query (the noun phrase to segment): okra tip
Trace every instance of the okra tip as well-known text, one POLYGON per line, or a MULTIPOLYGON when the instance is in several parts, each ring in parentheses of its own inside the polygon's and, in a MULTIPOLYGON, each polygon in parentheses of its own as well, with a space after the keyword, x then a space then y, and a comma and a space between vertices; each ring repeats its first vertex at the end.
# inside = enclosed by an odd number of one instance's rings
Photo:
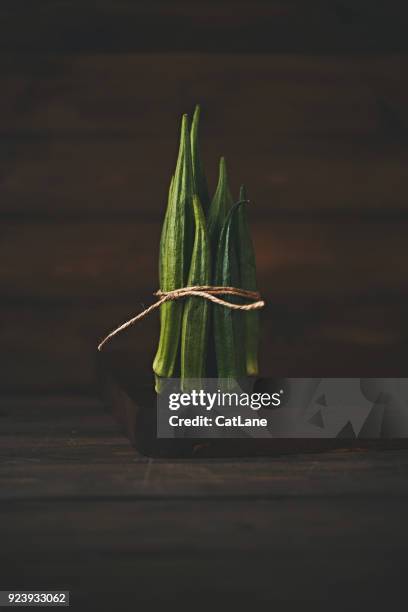
POLYGON ((229 212, 230 216, 231 215, 235 212, 235 210, 241 206, 241 205, 250 203, 251 202, 247 199, 241 199, 234 203, 229 212))
POLYGON ((181 123, 181 139, 189 137, 189 119, 188 114, 184 113, 182 116, 181 123))
POLYGON ((239 200, 247 200, 247 192, 246 188, 244 184, 241 184, 239 192, 239 200))
MULTIPOLYGON (((180 138, 180 145, 179 149, 178 166, 181 162, 181 159, 185 152, 185 148, 189 141, 189 120, 187 114, 183 114, 181 119, 180 138)), ((175 173, 177 175, 177 167, 175 173)))
POLYGON ((229 210, 227 215, 225 219, 222 231, 226 231, 226 227, 227 229, 232 220, 232 218, 237 210, 241 205, 245 204, 249 201, 247 200, 239 200, 233 204, 229 210))
POLYGON ((219 166, 219 172, 218 183, 217 190, 218 188, 222 189, 227 188, 228 191, 228 182, 227 169, 225 157, 221 156, 223 157, 220 157, 219 166))
POLYGON ((192 151, 196 150, 197 155, 198 153, 197 149, 198 147, 198 133, 200 114, 200 106, 196 105, 194 112, 193 117, 191 124, 191 143, 192 151))
POLYGON ((198 123, 200 117, 201 109, 201 108, 199 104, 196 104, 193 116, 193 123, 198 123))
POLYGON ((250 204, 250 200, 246 198, 240 198, 234 205, 235 207, 242 204, 250 204))

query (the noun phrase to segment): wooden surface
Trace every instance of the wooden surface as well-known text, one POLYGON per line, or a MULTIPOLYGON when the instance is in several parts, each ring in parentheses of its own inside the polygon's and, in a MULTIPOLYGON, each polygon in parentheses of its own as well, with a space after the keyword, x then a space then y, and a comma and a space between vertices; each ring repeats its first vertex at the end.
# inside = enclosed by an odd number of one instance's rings
POLYGON ((298 608, 310 603, 370 606, 395 605, 404 592, 406 555, 408 546, 406 518, 408 507, 408 455, 406 451, 358 452, 339 451, 327 454, 298 455, 243 461, 158 461, 138 456, 96 400, 77 397, 40 397, 24 400, 14 396, 0 401, 0 515, 2 588, 70 589, 73 609, 89 609, 93 603, 103 609, 128 609, 129 604, 158 603, 172 607, 177 600, 181 608, 215 603, 227 605, 257 602, 298 608))
MULTIPOLYGON (((157 284, 157 252, 169 178, 174 163, 179 117, 199 100, 203 105, 202 146, 212 191, 215 185, 218 155, 225 153, 234 194, 245 180, 251 200, 250 216, 257 254, 260 288, 269 305, 263 314, 263 371, 269 375, 282 365, 283 375, 363 376, 404 374, 408 348, 405 315, 408 306, 407 271, 408 256, 407 235, 408 92, 406 84, 407 56, 403 54, 347 55, 188 53, 97 52, 93 53, 11 53, 0 62, 1 99, 0 128, 0 284, 0 389, 4 391, 89 391, 95 386, 94 348, 105 333, 152 301, 157 284)), ((157 338, 157 317, 153 315, 117 342, 133 347, 137 373, 149 372, 157 338)), ((54 9, 49 2, 43 5, 44 25, 54 9)), ((74 3, 62 3, 60 11, 71 11, 74 3)), ((131 6, 122 2, 117 14, 131 6)))
POLYGON ((300 0, 255 0, 251 2, 226 0, 219 1, 209 0, 196 2, 156 0, 133 2, 129 0, 99 0, 96 4, 91 0, 65 0, 57 3, 39 0, 35 4, 27 0, 4 0, 2 4, 3 21, 1 48, 34 52, 50 48, 56 53, 100 52, 108 49, 114 52, 149 50, 218 51, 242 50, 253 52, 287 51, 318 52, 385 51, 407 48, 404 26, 407 16, 405 2, 394 0, 390 3, 380 0, 374 4, 366 0, 343 0, 339 2, 314 0, 305 3, 300 0))
MULTIPOLYGON (((219 155, 226 156, 233 193, 245 181, 251 201, 250 216, 259 269, 259 286, 269 305, 263 314, 262 370, 265 375, 320 376, 405 376, 408 353, 407 313, 408 119, 406 4, 402 2, 324 1, 177 2, 45 1, 5 0, 0 7, 0 87, 0 392, 91 392, 96 388, 95 349, 104 334, 151 302, 157 283, 158 242, 170 175, 173 170, 181 112, 190 112, 198 101, 202 106, 202 150, 212 193, 215 187, 219 155)), ((136 376, 150 372, 159 327, 156 314, 114 344, 133 350, 136 376)))
POLYGON ((301 212, 330 214, 378 210, 391 213, 407 210, 405 172, 407 162, 408 94, 404 76, 408 68, 407 55, 336 56, 223 54, 212 55, 163 53, 107 54, 54 57, 43 53, 29 57, 11 54, 8 65, 0 63, 2 91, 0 120, 2 175, 0 211, 9 215, 34 215, 55 219, 67 216, 132 215, 136 219, 161 219, 176 155, 180 114, 192 111, 196 103, 202 104, 202 145, 206 168, 213 190, 220 155, 226 155, 233 189, 236 196, 241 182, 246 182, 257 214, 301 212))
MULTIPOLYGON (((331 604, 330 608, 392 609, 406 597, 408 458, 407 451, 330 453, 243 461, 155 461, 137 455, 97 400, 95 346, 105 333, 150 302, 157 285, 157 247, 169 179, 174 164, 180 115, 202 104, 202 148, 210 185, 214 191, 219 155, 226 155, 233 192, 245 181, 251 200, 250 214, 259 268, 259 286, 269 305, 263 314, 262 373, 277 376, 405 377, 408 360, 407 287, 408 158, 407 9, 405 2, 336 1, 172 2, 4 0, 0 7, 0 429, 0 588, 71 589, 74 610, 133 610, 156 603, 167 609, 253 609, 268 603, 273 610, 331 604)), ((155 316, 117 340, 113 350, 125 351, 134 362, 135 377, 150 376, 158 329, 155 316)))

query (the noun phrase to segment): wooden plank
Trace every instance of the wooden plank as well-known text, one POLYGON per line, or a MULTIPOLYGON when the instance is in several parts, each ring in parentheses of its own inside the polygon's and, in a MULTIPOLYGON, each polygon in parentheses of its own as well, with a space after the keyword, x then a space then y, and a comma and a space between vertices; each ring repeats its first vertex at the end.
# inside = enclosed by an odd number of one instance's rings
MULTIPOLYGON (((160 224, 147 222, 100 222, 49 223, 3 223, 1 230, 2 238, 0 246, 0 295, 7 299, 69 300, 73 302, 90 299, 105 302, 133 301, 136 311, 141 300, 151 301, 151 296, 157 285, 157 259, 160 224)), ((256 218, 252 226, 257 258, 259 285, 266 298, 282 304, 290 300, 299 300, 305 303, 319 299, 376 296, 406 293, 406 279, 405 266, 408 256, 406 236, 406 223, 390 222, 370 223, 360 220, 350 225, 307 221, 295 224, 279 220, 266 222, 256 218)))
POLYGON ((71 601, 81 609, 96 604, 113 610, 118 602, 118 592, 122 601, 135 600, 148 604, 177 605, 181 600, 189 606, 199 598, 201 604, 210 605, 216 592, 217 602, 223 606, 241 604, 250 605, 255 593, 258 601, 275 604, 290 603, 296 609, 300 603, 325 604, 334 600, 343 606, 351 601, 363 607, 400 601, 405 592, 404 561, 407 553, 406 500, 388 500, 384 497, 374 504, 372 500, 307 500, 297 499, 268 502, 198 502, 174 501, 131 503, 17 503, 1 504, 1 526, 7 535, 1 548, 2 578, 7 588, 35 588, 43 584, 48 588, 71 589, 71 601))
POLYGON ((355 451, 339 450, 334 452, 300 455, 277 456, 273 459, 207 460, 156 460, 140 457, 118 431, 118 427, 96 399, 71 396, 25 398, 21 396, 2 397, 0 404, 0 497, 3 501, 24 500, 42 500, 59 501, 73 499, 86 501, 92 499, 108 500, 191 499, 223 498, 268 500, 326 498, 374 499, 386 493, 388 498, 408 498, 408 454, 407 450, 391 451, 355 451))
POLYGON ((46 421, 44 425, 32 424, 31 429, 17 425, 17 432, 7 433, 7 420, 5 424, 6 431, 0 434, 2 447, 0 457, 0 498, 2 502, 15 500, 28 501, 48 500, 52 502, 67 500, 87 501, 97 499, 102 502, 116 500, 205 499, 262 500, 334 498, 369 499, 375 500, 385 494, 390 499, 407 499, 407 451, 339 451, 331 453, 276 456, 270 463, 266 460, 194 461, 167 460, 162 462, 139 457, 127 440, 117 433, 115 425, 107 419, 82 417, 69 419, 57 403, 54 407, 54 420, 46 421), (56 428, 55 420, 61 416, 64 425, 56 428), (90 430, 92 424, 96 433, 90 430))
MULTIPOLYGON (((407 255, 405 225, 393 223, 386 225, 360 223, 353 226, 325 224, 290 224, 279 222, 254 228, 258 254, 260 286, 269 306, 263 316, 262 368, 265 373, 298 376, 404 376, 407 353, 405 338, 407 333, 404 264, 407 255)), ((154 300, 156 255, 152 255, 153 233, 159 229, 156 224, 39 224, 17 224, 4 225, 0 254, 3 303, 0 333, 2 368, 1 388, 5 390, 86 389, 96 383, 96 345, 106 333, 154 300)), ((138 376, 149 376, 157 339, 158 321, 154 315, 114 341, 113 348, 128 350, 134 357, 138 376)))
MULTIPOLYGON (((167 141, 135 137, 134 142, 109 136, 82 141, 79 135, 70 141, 55 136, 18 141, 12 137, 6 139, 7 154, 12 156, 3 163, 0 208, 2 214, 24 219, 28 217, 64 218, 69 216, 97 218, 102 215, 112 218, 127 214, 129 218, 160 220, 167 200, 168 178, 171 174, 177 134, 167 141)), ((281 137, 277 139, 271 136, 271 145, 260 152, 257 137, 248 138, 245 148, 237 145, 236 136, 227 135, 224 145, 213 144, 205 150, 211 190, 215 189, 219 153, 226 152, 231 186, 236 197, 240 183, 245 181, 256 210, 265 217, 277 214, 296 221, 297 215, 311 217, 317 214, 350 216, 357 213, 404 214, 406 220, 408 195, 405 177, 408 160, 408 151, 385 146, 381 142, 369 141, 358 147, 352 137, 340 143, 327 139, 325 143, 281 137)))
POLYGON ((26 0, 3 1, 1 16, 3 22, 1 48, 5 51, 36 52, 46 50, 56 53, 99 52, 107 50, 117 53, 132 50, 178 50, 183 51, 198 50, 206 52, 221 51, 280 52, 339 53, 385 51, 407 48, 403 25, 406 17, 405 5, 402 1, 393 2, 391 7, 385 2, 370 3, 366 0, 340 4, 315 0, 306 5, 298 0, 287 2, 271 2, 253 1, 249 12, 247 3, 224 0, 216 3, 201 2, 191 3, 181 0, 169 4, 163 0, 140 2, 105 0, 96 5, 90 0, 79 3, 71 0, 56 5, 43 0, 36 3, 36 9, 26 0))
POLYGON ((244 139, 236 137, 235 143, 247 142, 247 136, 268 145, 267 136, 291 135, 297 137, 325 135, 341 137, 352 134, 356 136, 373 136, 380 120, 378 102, 385 97, 402 110, 407 98, 407 85, 398 80, 407 65, 407 55, 355 57, 322 57, 295 55, 240 55, 158 54, 101 55, 82 55, 70 58, 39 57, 43 70, 35 71, 30 58, 25 65, 17 55, 14 66, 10 59, 2 72, 4 94, 1 102, 4 112, 0 125, 4 133, 29 138, 53 135, 66 138, 108 135, 135 139, 154 137, 159 140, 174 142, 181 113, 190 111, 198 101, 203 105, 206 140, 225 141, 224 137, 237 131, 237 124, 244 139))
MULTIPOLYGON (((279 292, 269 294, 270 302, 262 318, 261 369, 265 375, 280 376, 369 376, 407 376, 408 349, 406 339, 408 333, 406 316, 407 300, 402 297, 381 301, 375 295, 363 300, 339 298, 337 302, 320 299, 306 304, 301 299, 279 304, 279 292)), ((97 381, 96 347, 102 336, 140 309, 139 300, 110 305, 78 303, 63 303, 47 304, 25 302, 2 307, 0 333, 0 360, 2 364, 1 391, 30 392, 94 389, 97 381)), ((158 316, 153 315, 117 338, 107 350, 119 351, 129 363, 134 363, 135 375, 149 378, 158 336, 158 316)))
POLYGON ((78 214, 92 212, 150 214, 161 214, 176 153, 178 122, 182 112, 190 111, 198 100, 203 104, 203 151, 213 189, 219 155, 226 154, 235 193, 240 183, 245 180, 258 207, 265 212, 310 210, 406 210, 407 121, 408 91, 403 75, 407 69, 407 56, 348 58, 261 55, 190 56, 157 54, 153 55, 118 55, 42 58, 37 67, 30 60, 3 66, 0 124, 2 171, 0 210, 5 213, 78 214))
POLYGON ((32 501, 47 500, 51 503, 59 501, 140 501, 170 499, 198 500, 210 498, 216 500, 230 499, 232 503, 248 499, 258 500, 303 499, 371 499, 373 503, 383 495, 395 500, 407 498, 407 472, 404 466, 401 474, 395 475, 395 467, 400 465, 400 455, 394 454, 389 462, 378 461, 378 467, 384 475, 377 484, 370 476, 371 458, 364 452, 360 462, 347 459, 344 454, 338 457, 338 463, 330 462, 325 466, 326 457, 295 455, 295 461, 276 459, 277 467, 273 469, 266 463, 240 462, 226 466, 173 463, 147 465, 143 462, 137 462, 134 456, 135 451, 128 451, 125 441, 121 446, 118 438, 116 446, 103 444, 96 440, 94 445, 79 442, 71 438, 71 443, 58 437, 60 448, 49 446, 47 463, 37 449, 28 457, 28 449, 22 446, 22 457, 18 458, 12 452, 0 467, 1 501, 32 501), (71 464, 66 463, 74 445, 77 452, 71 464), (345 476, 348 470, 358 472, 351 477, 345 476), (297 468, 294 461, 302 463, 302 468, 297 468), (288 479, 288 471, 294 472, 288 479), (313 472, 313 477, 309 477, 309 472, 313 472))
POLYGON ((404 560, 407 554, 408 535, 404 520, 407 512, 408 455, 407 451, 374 453, 347 452, 246 461, 141 461, 117 434, 112 423, 112 431, 95 400, 70 397, 25 399, 4 397, 0 405, 0 524, 5 535, 0 551, 3 584, 9 589, 70 589, 73 607, 116 607, 119 593, 122 600, 166 604, 182 601, 190 605, 199 593, 201 603, 210 604, 216 592, 218 604, 252 603, 255 592, 259 601, 271 603, 289 602, 297 609, 299 602, 328 603, 335 592, 336 603, 384 604, 394 597, 400 601, 405 591, 404 560))
MULTIPOLYGON (((74 389, 83 391, 95 388, 97 375, 96 364, 97 344, 109 328, 126 319, 135 307, 139 309, 139 300, 135 303, 127 303, 109 306, 78 304, 30 305, 29 303, 11 306, 2 310, 3 323, 0 329, 2 370, 1 383, 2 390, 17 391, 46 391, 74 389)), ((137 330, 135 335, 123 337, 120 341, 131 342, 135 350, 135 366, 140 376, 150 374, 154 348, 158 331, 158 317, 153 317, 137 330)))

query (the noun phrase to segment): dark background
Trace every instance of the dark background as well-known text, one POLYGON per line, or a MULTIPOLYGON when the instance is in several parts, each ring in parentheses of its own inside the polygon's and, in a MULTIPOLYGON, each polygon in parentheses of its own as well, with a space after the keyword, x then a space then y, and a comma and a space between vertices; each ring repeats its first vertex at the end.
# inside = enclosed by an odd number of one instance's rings
MULTIPOLYGON (((174 166, 181 113, 202 105, 202 147, 210 184, 214 189, 219 155, 225 154, 235 195, 241 182, 248 184, 261 290, 269 305, 263 314, 262 369, 268 375, 332 377, 406 376, 408 351, 407 223, 408 219, 408 30, 406 2, 356 0, 173 2, 1 0, 0 13, 0 589, 70 589, 74 609, 133 609, 156 602, 169 609, 252 609, 266 602, 275 611, 288 602, 295 611, 317 603, 382 611, 406 598, 408 459, 406 450, 382 452, 344 448, 338 452, 220 460, 151 459, 137 454, 97 398, 96 344, 107 331, 151 302, 157 285, 158 242, 170 175, 174 166)), ((109 350, 125 349, 134 361, 135 379, 150 376, 159 325, 155 314, 118 338, 109 350)))
MULTIPOLYGON (((258 260, 259 285, 269 304, 265 312, 262 365, 266 374, 336 376, 404 375, 407 354, 407 209, 408 113, 406 11, 405 2, 212 2, 12 1, 1 3, 0 186, 0 336, 1 388, 5 392, 91 391, 95 383, 95 346, 105 333, 152 301, 157 284, 158 241, 169 179, 174 166, 181 112, 191 112, 196 101, 202 104, 202 148, 210 185, 214 189, 219 155, 226 155, 233 192, 245 181, 251 200, 251 219, 258 260)), ((115 343, 134 352, 135 372, 149 374, 159 326, 154 314, 115 343)))

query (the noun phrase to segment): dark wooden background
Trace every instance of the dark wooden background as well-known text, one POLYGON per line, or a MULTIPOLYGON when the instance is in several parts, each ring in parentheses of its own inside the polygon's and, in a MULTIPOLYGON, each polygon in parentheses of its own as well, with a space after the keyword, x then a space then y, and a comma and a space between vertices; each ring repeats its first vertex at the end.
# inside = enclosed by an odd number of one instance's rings
MULTIPOLYGON (((2 0, 0 7, 0 560, 2 589, 70 589, 75 610, 121 610, 158 602, 170 609, 253 608, 267 602, 273 610, 305 608, 318 602, 348 609, 351 602, 370 610, 396 608, 406 594, 408 464, 406 452, 349 451, 240 460, 160 460, 139 456, 92 393, 97 389, 96 346, 105 332, 152 301, 157 284, 157 249, 169 179, 175 160, 180 115, 201 102, 203 153, 212 189, 220 154, 226 155, 234 192, 245 181, 251 200, 251 220, 258 258, 259 285, 269 305, 263 314, 262 366, 266 374, 285 376, 406 376, 408 355, 408 231, 408 8, 403 0, 222 0, 210 2, 151 0, 2 0)), ((111 350, 126 349, 134 360, 135 377, 150 373, 159 325, 154 315, 117 340, 111 350)))
MULTIPOLYGON (((157 248, 169 177, 174 164, 180 114, 202 103, 202 145, 210 184, 213 189, 219 155, 225 154, 235 194, 241 181, 247 184, 252 202, 251 219, 259 266, 259 285, 269 304, 264 314, 263 367, 267 374, 326 376, 406 375, 407 343, 408 97, 407 76, 408 66, 407 10, 404 2, 275 2, 168 2, 4 1, 1 6, 0 67, 0 379, 2 392, 89 391, 95 386, 95 354, 97 342, 108 330, 150 302, 157 283, 157 248)), ((134 351, 135 374, 149 373, 157 336, 157 316, 150 317, 114 344, 134 351)))

